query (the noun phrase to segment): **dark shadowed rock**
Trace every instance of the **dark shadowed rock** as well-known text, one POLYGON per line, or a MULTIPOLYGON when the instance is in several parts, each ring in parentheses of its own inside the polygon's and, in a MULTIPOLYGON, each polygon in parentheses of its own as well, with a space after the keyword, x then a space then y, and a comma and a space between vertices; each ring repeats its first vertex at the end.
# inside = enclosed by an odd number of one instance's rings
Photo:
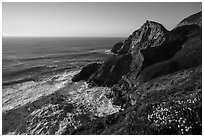
POLYGON ((202 74, 202 70, 200 66, 196 68, 189 69, 182 71, 164 76, 140 85, 137 89, 132 89, 131 94, 131 98, 130 100, 132 105, 125 110, 116 114, 110 115, 103 118, 99 118, 75 130, 72 134, 82 134, 80 135, 88 134, 121 135, 156 135, 154 134, 165 135, 176 134, 178 135, 185 134, 189 135, 194 134, 202 134, 202 74))
POLYGON ((107 95, 107 97, 112 99, 114 105, 119 105, 125 110, 102 118, 98 118, 76 130, 72 134, 124 134, 128 135, 135 134, 135 135, 162 134, 168 135, 173 134, 202 134, 202 47, 201 12, 185 19, 171 31, 167 31, 161 24, 150 21, 145 23, 122 43, 115 47, 115 55, 105 61, 99 69, 90 77, 89 82, 96 85, 105 86, 107 85, 112 86, 112 90, 107 95))
POLYGON ((132 42, 130 38, 129 38, 125 40, 123 45, 122 46, 117 52, 117 53, 121 55, 125 54, 129 52, 131 42, 132 42))
POLYGON ((141 49, 143 49, 154 46, 161 46, 159 45, 153 44, 158 38, 164 36, 164 34, 168 32, 164 26, 163 25, 156 22, 150 21, 146 21, 138 30, 134 31, 132 35, 128 37, 131 37, 131 42, 132 40, 131 47, 131 52, 136 52, 136 53, 141 49))
POLYGON ((185 26, 179 27, 169 32, 164 35, 165 39, 165 40, 161 46, 146 48, 148 49, 141 50, 144 60, 142 66, 141 71, 145 68, 151 65, 162 61, 167 60, 171 58, 181 49, 182 49, 184 42, 186 42, 186 40, 201 34, 201 28, 196 25, 189 25, 185 26))
MULTIPOLYGON (((141 83, 142 80, 144 82, 152 79, 159 76, 164 75, 177 71, 184 69, 185 69, 198 66, 201 65, 202 61, 202 36, 200 28, 199 28, 195 25, 190 25, 188 26, 181 26, 184 28, 188 27, 189 28, 189 32, 185 32, 185 37, 178 37, 179 41, 180 40, 184 39, 184 42, 179 44, 178 46, 176 47, 181 48, 181 49, 174 53, 172 57, 165 61, 157 63, 155 63, 142 71, 138 79, 141 83), (180 47, 177 47, 179 46, 180 44, 180 47)), ((169 53, 173 52, 176 48, 168 50, 168 48, 167 48, 167 52, 162 52, 164 53, 168 56, 169 53)), ((181 31, 177 32, 177 35, 183 31, 179 30, 181 31)), ((170 46, 172 47, 177 44, 176 43, 173 45, 170 46)), ((143 64, 147 64, 150 62, 146 62, 143 64)), ((152 60, 154 58, 153 56, 152 60)), ((170 43, 172 42, 171 40, 170 43)))
POLYGON ((153 45, 156 46, 160 46, 158 45, 157 44, 161 44, 164 40, 161 38, 160 42, 159 40, 158 42, 157 38, 165 36, 163 35, 168 32, 161 24, 155 22, 149 21, 145 23, 137 30, 131 35, 122 43, 122 42, 118 43, 113 47, 112 51, 115 51, 113 52, 120 55, 115 55, 108 59, 102 64, 101 68, 97 70, 97 72, 93 75, 91 77, 88 82, 94 85, 108 85, 110 86, 115 84, 121 79, 123 75, 127 74, 129 72, 134 70, 135 74, 137 74, 142 66, 143 59, 143 55, 141 54, 140 50, 152 47, 153 42, 154 44, 154 42, 158 43, 153 45))
POLYGON ((184 19, 180 22, 177 24, 175 28, 182 26, 187 25, 195 24, 201 27, 202 27, 202 12, 203 11, 199 12, 188 17, 184 19))
POLYGON ((157 38, 157 40, 153 44, 153 46, 145 48, 139 49, 139 53, 134 55, 136 59, 133 59, 133 63, 135 60, 135 65, 132 70, 121 79, 112 89, 111 97, 113 98, 113 104, 123 106, 129 106, 129 94, 130 90, 136 86, 141 84, 142 82, 146 82, 157 77, 178 71, 180 70, 198 66, 202 63, 202 40, 201 38, 202 34, 201 28, 194 24, 192 25, 188 25, 179 27, 169 32, 167 32, 162 36, 157 38))
MULTIPOLYGON (((151 70, 150 68, 145 70, 145 72, 149 72, 144 76, 151 78, 149 79, 152 79, 150 73, 154 74, 154 77, 161 75, 167 74, 176 71, 175 61, 170 61, 169 63, 165 63, 170 59, 178 52, 182 49, 184 48, 184 43, 190 39, 195 37, 196 36, 201 35, 201 28, 198 26, 194 24, 195 25, 190 25, 182 26, 172 30, 173 31, 168 32, 163 36, 162 36, 164 40, 160 45, 161 46, 155 46, 143 49, 140 49, 138 54, 134 54, 136 59, 133 59, 131 71, 127 76, 126 74, 126 79, 131 82, 133 86, 138 84, 138 77, 145 68, 152 65, 153 68, 151 70), (153 66, 158 66, 158 64, 162 64, 163 67, 158 67, 158 69, 154 67, 153 66), (158 73, 153 73, 156 72, 159 71, 158 73), (165 68, 165 64, 167 65, 165 68), (159 62, 164 62, 162 63, 159 62)), ((161 38, 160 36, 159 39, 161 38)))
MULTIPOLYGON (((171 59, 177 52, 183 48, 183 44, 189 39, 201 33, 201 28, 194 22, 201 22, 201 12, 184 19, 174 30, 170 31, 166 30, 164 26, 158 23, 151 21, 147 21, 138 29, 131 34, 124 42, 120 42, 114 45, 112 49, 112 52, 119 55, 115 55, 107 59, 102 65, 93 75, 88 75, 84 80, 88 80, 90 84, 97 85, 108 85, 110 86, 115 84, 121 80, 122 76, 124 76, 126 80, 124 81, 128 81, 129 85, 134 85, 138 82, 137 78, 143 70, 152 65, 158 65, 161 61, 162 66, 168 65, 167 67, 158 73, 159 75, 166 74, 170 73, 177 70, 175 60, 173 62, 172 60, 168 62, 167 60, 171 59), (183 22, 190 22, 188 23, 181 23, 183 22)), ((81 78, 74 77, 75 81, 81 78)), ((154 77, 158 75, 154 75, 154 77)))
POLYGON ((117 43, 112 47, 111 52, 116 53, 118 53, 118 50, 121 49, 122 45, 123 47, 123 42, 118 42, 120 43, 117 43))
POLYGON ((81 80, 87 80, 91 75, 97 71, 97 69, 102 65, 99 63, 94 63, 90 64, 86 65, 88 66, 83 67, 81 71, 72 78, 73 83, 74 82, 77 82, 81 80))
POLYGON ((127 54, 125 55, 114 55, 107 59, 97 71, 94 75, 91 76, 89 80, 88 80, 90 84, 95 85, 104 85, 111 86, 115 84, 120 80, 123 75, 127 74, 130 70, 130 64, 132 61, 132 56, 131 54, 127 54))
POLYGON ((143 65, 144 57, 141 52, 141 50, 143 50, 153 47, 161 46, 161 45, 165 39, 164 36, 167 32, 168 34, 168 30, 166 30, 164 26, 158 23, 152 21, 148 21, 145 23, 137 30, 130 36, 132 41, 130 47, 130 51, 133 57, 133 60, 131 64, 131 69, 132 73, 134 70, 134 75, 137 77, 138 74, 143 65), (158 40, 159 39, 161 40, 158 40))

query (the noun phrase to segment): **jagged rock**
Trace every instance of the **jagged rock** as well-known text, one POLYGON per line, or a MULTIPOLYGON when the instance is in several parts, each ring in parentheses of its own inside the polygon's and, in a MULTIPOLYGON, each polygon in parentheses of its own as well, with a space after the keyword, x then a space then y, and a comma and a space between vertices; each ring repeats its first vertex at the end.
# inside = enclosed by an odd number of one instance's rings
POLYGON ((141 50, 143 50, 147 49, 151 47, 154 47, 161 46, 161 45, 164 40, 163 36, 169 31, 167 30, 166 30, 164 26, 158 23, 151 21, 147 21, 147 22, 143 24, 140 28, 134 32, 133 33, 130 37, 131 37, 131 42, 132 40, 130 47, 130 51, 133 57, 133 60, 131 64, 131 71, 134 72, 135 77, 137 77, 138 74, 143 65, 144 57, 141 52, 141 50), (160 41, 157 40, 160 39, 160 41))
POLYGON ((140 49, 138 54, 135 55, 137 66, 124 76, 122 78, 112 89, 113 104, 123 106, 129 106, 128 102, 129 100, 129 95, 130 89, 132 89, 136 86, 142 84, 140 83, 146 82, 154 78, 174 72, 184 69, 199 66, 202 62, 202 42, 201 35, 202 37, 202 32, 200 27, 194 24, 195 25, 188 25, 179 27, 169 32, 167 32, 162 36, 158 37, 158 39, 154 42, 152 47, 149 47, 144 49, 140 49), (154 46, 158 44, 160 46, 154 46))
MULTIPOLYGON (((118 44, 114 45, 112 51, 113 49, 114 53, 121 54, 125 54, 129 52, 133 52, 138 53, 139 50, 147 47, 152 45, 157 39, 158 38, 164 35, 164 34, 169 31, 162 25, 158 23, 152 21, 148 21, 148 19, 140 28, 135 31, 125 40, 123 44, 121 43, 116 43, 118 44)), ((159 44, 158 40, 156 45, 155 43, 154 46, 158 46, 158 42, 159 44)))
POLYGON ((195 24, 201 27, 202 27, 202 11, 199 12, 188 17, 184 19, 180 22, 177 24, 175 28, 182 26, 187 25, 195 24))
POLYGON ((141 50, 141 52, 144 58, 143 64, 142 68, 146 68, 146 67, 159 62, 169 59, 174 55, 183 47, 183 43, 188 39, 197 35, 199 35, 201 34, 201 30, 198 26, 194 25, 190 25, 186 26, 180 27, 169 32, 164 36, 166 40, 165 41, 161 46, 155 47, 151 47, 144 50, 141 50))
MULTIPOLYGON (((135 35, 136 39, 132 39, 132 44, 131 49, 133 57, 133 61, 131 64, 131 70, 134 74, 133 75, 134 79, 137 79, 137 77, 142 70, 148 66, 165 60, 169 59, 178 51, 182 48, 182 44, 189 38, 201 32, 201 28, 196 25, 189 25, 178 27, 169 32, 165 30, 162 25, 159 24, 154 22, 147 22, 138 30, 144 30, 149 27, 150 29, 151 27, 151 32, 146 29, 147 31, 143 31, 141 32, 146 32, 145 35, 139 36, 140 35, 135 35)), ((142 34, 140 33, 139 33, 136 31, 138 34, 142 34)))
POLYGON ((111 52, 116 53, 118 53, 118 50, 121 49, 122 45, 123 47, 123 42, 118 42, 120 43, 117 43, 112 47, 111 52))
MULTIPOLYGON (((133 52, 137 53, 140 49, 144 49, 151 46, 152 48, 152 45, 157 39, 158 38, 162 36, 169 31, 164 27, 164 26, 158 23, 152 21, 148 21, 147 19, 146 23, 143 24, 138 30, 134 31, 132 35, 128 37, 131 37, 131 42, 132 40, 131 47, 131 52, 133 52)), ((156 46, 160 46, 158 45, 153 45, 156 46)))
MULTIPOLYGON (((196 25, 188 25, 186 26, 181 26, 185 31, 182 32, 181 27, 176 28, 180 30, 174 33, 178 35, 174 35, 171 37, 175 36, 175 39, 177 36, 177 41, 176 39, 175 43, 171 40, 169 43, 171 48, 177 45, 177 48, 181 48, 175 52, 176 48, 172 49, 167 48, 165 53, 163 50, 163 53, 167 55, 174 52, 173 56, 168 60, 158 63, 154 63, 153 64, 142 71, 138 79, 141 82, 145 82, 159 76, 168 74, 177 71, 184 69, 185 69, 198 66, 202 64, 202 36, 200 27, 196 25), (186 34, 184 35, 179 35, 181 34, 186 34), (172 41, 174 44, 171 44, 172 41)), ((153 60, 155 56, 160 58, 158 59, 162 58, 157 54, 153 57, 147 55, 149 54, 147 53, 146 52, 147 57, 151 58, 148 60, 151 62, 144 61, 144 64, 149 64, 153 63, 150 60, 153 60)), ((162 46, 162 48, 164 47, 166 46, 162 46)), ((159 54, 159 49, 158 52, 159 54)))
POLYGON ((137 89, 132 89, 131 96, 130 100, 132 105, 125 110, 116 114, 118 115, 112 115, 102 118, 97 119, 91 122, 87 125, 81 127, 73 132, 73 134, 97 134, 114 135, 118 134, 133 135, 151 135, 158 134, 162 135, 179 134, 202 134, 202 73, 201 65, 200 67, 188 69, 187 70, 178 72, 161 77, 140 85, 137 89), (100 128, 93 128, 98 127, 99 123, 101 125, 100 128))
MULTIPOLYGON (((128 85, 134 85, 138 82, 137 78, 141 72, 147 67, 169 59, 173 57, 182 47, 182 44, 189 38, 199 34, 201 31, 200 27, 196 25, 187 25, 179 27, 170 31, 166 30, 161 24, 151 21, 148 21, 145 23, 122 43, 122 42, 115 44, 112 50, 119 55, 114 55, 105 61, 100 68, 96 70, 96 72, 92 75, 88 75, 90 76, 85 78, 87 79, 90 85, 111 86, 115 84, 125 75, 128 80, 130 84, 128 85)), ((175 67, 175 63, 171 61, 170 64, 168 62, 166 69, 163 69, 160 74, 167 74, 172 71, 176 71, 175 67), (169 66, 173 66, 173 70, 169 68, 172 68, 169 66)), ((163 65, 165 66, 165 62, 163 65)))
POLYGON ((73 83, 74 82, 77 82, 81 80, 87 80, 91 75, 97 71, 97 69, 102 65, 99 63, 92 63, 90 64, 86 65, 88 66, 83 67, 81 71, 76 75, 72 78, 73 83))
MULTIPOLYGON (((131 71, 136 70, 135 73, 138 73, 142 65, 143 60, 143 56, 140 52, 140 50, 152 47, 151 43, 157 42, 157 44, 158 44, 162 43, 163 39, 161 37, 161 40, 156 42, 157 38, 164 36, 164 34, 168 32, 161 24, 155 22, 149 21, 145 23, 137 30, 131 35, 122 43, 118 43, 114 46, 112 50, 115 54, 116 53, 120 55, 115 55, 110 58, 106 61, 104 63, 101 67, 96 73, 90 77, 89 82, 90 83, 94 85, 106 85, 111 86, 115 84, 126 74, 131 71)), ((154 46, 160 46, 158 45, 154 44, 154 46)))
POLYGON ((129 38, 125 40, 123 45, 122 46, 117 52, 117 53, 121 55, 125 54, 129 52, 131 42, 132 42, 130 38, 129 38))
MULTIPOLYGON (((118 48, 116 54, 104 62, 94 75, 92 75, 90 81, 94 82, 98 85, 107 85, 107 81, 111 85, 113 85, 111 77, 112 78, 120 72, 118 71, 113 71, 116 65, 120 59, 127 55, 131 55, 131 61, 127 63, 128 65, 125 72, 118 78, 118 82, 112 87, 112 91, 107 96, 113 100, 113 104, 119 105, 125 109, 124 111, 120 112, 116 115, 110 115, 103 118, 99 118, 91 122, 87 125, 74 131, 73 134, 143 134, 141 135, 150 134, 202 134, 202 52, 202 33, 201 28, 195 23, 184 23, 170 31, 165 30, 160 24, 153 22, 147 21, 141 28, 137 30, 131 35, 118 48)), ((129 58, 124 58, 118 66, 124 67, 123 62, 129 58)), ((194 21, 198 19, 193 18, 194 21)))
POLYGON ((98 69, 96 73, 89 78, 89 83, 93 85, 98 85, 111 86, 115 84, 120 80, 123 75, 127 74, 130 70, 130 64, 132 61, 132 56, 131 54, 128 54, 124 55, 114 55, 112 56, 104 62, 100 68, 101 69, 98 69))
MULTIPOLYGON (((146 49, 150 49, 148 48, 162 46, 162 44, 165 40, 165 34, 169 32, 170 31, 166 30, 164 26, 158 23, 151 21, 146 21, 140 28, 132 33, 133 34, 129 36, 121 47, 118 51, 118 54, 122 54, 131 53, 133 58, 131 63, 130 66, 130 70, 131 74, 125 74, 130 84, 132 80, 135 81, 139 72, 140 72, 141 68, 143 69, 145 66, 144 64, 143 66, 144 59, 144 55, 141 53, 146 49)), ((166 59, 164 58, 160 58, 159 60, 155 60, 155 62, 154 63, 163 59, 166 59)), ((154 56, 154 53, 150 53, 151 55, 154 56)))

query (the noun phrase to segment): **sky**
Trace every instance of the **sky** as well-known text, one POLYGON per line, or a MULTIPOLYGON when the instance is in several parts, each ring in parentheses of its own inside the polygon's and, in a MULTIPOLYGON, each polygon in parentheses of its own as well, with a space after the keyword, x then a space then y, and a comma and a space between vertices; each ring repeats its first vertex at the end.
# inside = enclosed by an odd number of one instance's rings
POLYGON ((2 7, 2 32, 3 36, 42 36, 77 37, 125 37, 129 36, 132 32, 140 27, 147 20, 151 20, 162 24, 169 30, 176 26, 177 23, 186 17, 202 10, 202 2, 186 3, 180 3, 176 2, 172 3, 161 3, 157 2, 153 3, 148 2, 142 3, 137 2, 129 3, 124 2, 118 3, 107 3, 103 2, 91 3, 84 3, 80 2, 76 3, 66 2, 38 2, 40 3, 34 2, 3 2, 2 7))

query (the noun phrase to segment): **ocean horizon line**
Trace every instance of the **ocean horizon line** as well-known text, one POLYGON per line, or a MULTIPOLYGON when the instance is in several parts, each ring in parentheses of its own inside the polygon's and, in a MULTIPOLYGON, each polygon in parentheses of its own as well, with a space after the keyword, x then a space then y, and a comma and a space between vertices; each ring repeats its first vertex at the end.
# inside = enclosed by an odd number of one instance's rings
POLYGON ((129 36, 2 36, 2 38, 126 38, 129 36))

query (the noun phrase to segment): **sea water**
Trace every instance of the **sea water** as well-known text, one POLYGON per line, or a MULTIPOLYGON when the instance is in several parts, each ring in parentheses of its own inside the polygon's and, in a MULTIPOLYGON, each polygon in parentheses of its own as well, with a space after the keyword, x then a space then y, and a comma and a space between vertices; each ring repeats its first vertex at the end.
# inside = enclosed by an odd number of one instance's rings
POLYGON ((3 134, 61 134, 66 128, 75 128, 84 123, 77 117, 80 115, 87 115, 89 120, 95 116, 100 117, 117 112, 120 108, 112 105, 111 100, 107 99, 104 94, 110 92, 110 89, 105 87, 97 87, 89 88, 85 82, 80 82, 72 83, 71 78, 80 71, 81 67, 93 62, 103 62, 107 57, 111 56, 110 50, 115 43, 125 40, 122 38, 89 38, 45 37, 8 37, 3 38, 2 55, 2 108, 3 118, 2 120, 3 134), (64 107, 66 108, 68 104, 74 105, 73 111, 66 112, 65 116, 59 119, 59 115, 65 114, 64 107), (52 98, 53 99, 63 98, 63 103, 49 103, 52 98), (55 107, 61 106, 61 109, 56 110, 55 107), (33 123, 32 119, 39 119, 33 123), (53 128, 53 122, 55 122, 55 126, 53 128), (51 119, 47 117, 52 117, 51 119))

